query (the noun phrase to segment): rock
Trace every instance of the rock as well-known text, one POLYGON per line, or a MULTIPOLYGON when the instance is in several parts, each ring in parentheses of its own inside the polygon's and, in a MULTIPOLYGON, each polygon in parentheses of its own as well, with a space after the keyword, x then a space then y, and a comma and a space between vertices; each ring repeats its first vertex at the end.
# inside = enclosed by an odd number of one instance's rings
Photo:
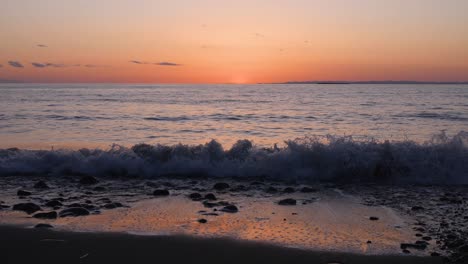
POLYGON ((211 201, 216 200, 217 200, 216 196, 212 193, 209 193, 205 195, 204 198, 204 199, 209 200, 213 200, 211 201))
POLYGON ((296 205, 296 203, 297 203, 295 199, 289 198, 281 200, 277 203, 280 205, 296 205))
POLYGON ((42 213, 38 213, 33 215, 34 218, 43 219, 56 219, 57 217, 57 213, 55 211, 51 211, 51 212, 42 213))
POLYGON ((368 218, 370 219, 368 220, 375 221, 379 220, 379 218, 374 216, 372 216, 368 218))
POLYGON ((13 206, 13 210, 22 211, 27 212, 25 213, 31 214, 37 211, 41 210, 41 208, 37 205, 33 203, 21 203, 13 206))
POLYGON ((274 187, 270 187, 265 190, 266 192, 271 194, 276 193, 279 191, 274 187))
POLYGON ((153 192, 153 196, 168 196, 170 194, 168 190, 164 189, 158 189, 153 192))
POLYGON ((229 184, 222 182, 218 183, 216 183, 213 187, 213 189, 220 191, 218 190, 224 190, 229 188, 230 187, 229 184))
POLYGON ((238 212, 238 208, 234 205, 228 205, 224 207, 221 210, 221 211, 229 213, 234 213, 238 212))
POLYGON ((53 226, 49 224, 42 223, 38 223, 40 224, 35 225, 35 228, 53 228, 53 226))
POLYGON ((32 193, 28 191, 22 190, 18 190, 17 193, 18 196, 30 196, 32 193))
POLYGON ((44 181, 40 181, 36 183, 33 187, 36 189, 49 189, 49 187, 44 181))
POLYGON ((404 248, 402 252, 406 254, 410 254, 411 252, 409 250, 405 249, 404 248))
POLYGON ((231 192, 237 192, 246 191, 249 189, 245 186, 243 185, 239 185, 235 187, 230 189, 231 192))
POLYGON ((416 244, 406 243, 402 243, 400 246, 401 249, 405 250, 409 248, 411 248, 419 250, 424 250, 428 247, 427 246, 426 244, 414 243, 416 244))
POLYGON ((62 210, 59 214, 60 217, 70 217, 85 216, 90 214, 88 210, 84 208, 80 207, 72 207, 74 208, 70 208, 62 210))
POLYGON ((436 252, 432 252, 430 255, 430 256, 435 257, 439 257, 440 255, 440 254, 436 252))
POLYGON ((368 239, 367 244, 371 244, 373 242, 369 240, 368 239))
POLYGON ((291 187, 288 187, 284 189, 283 192, 286 193, 294 193, 295 191, 295 189, 291 187))
POLYGON ((432 239, 433 238, 429 236, 425 236, 421 238, 426 241, 431 241, 432 239))
POLYGON ((458 251, 464 254, 468 254, 468 244, 466 244, 464 245, 460 247, 459 247, 458 251))
POLYGON ((203 204, 205 207, 210 208, 216 207, 217 206, 221 206, 217 203, 214 203, 206 201, 204 201, 203 204))
POLYGON ((198 201, 202 199, 202 195, 199 193, 191 193, 189 196, 189 198, 195 201, 198 201))
POLYGON ((420 211, 424 210, 424 208, 420 206, 414 206, 410 209, 413 211, 420 211))
POLYGON ((98 186, 92 189, 95 191, 101 192, 106 190, 106 188, 101 186, 98 186))
POLYGON ((303 193, 308 193, 317 192, 317 190, 313 188, 307 187, 303 187, 300 191, 303 193))
POLYGON ((85 176, 81 178, 79 182, 81 183, 79 184, 88 185, 93 185, 98 183, 99 181, 95 178, 91 176, 85 176))
POLYGON ((49 201, 44 205, 48 207, 54 207, 52 208, 63 206, 63 205, 60 201, 56 200, 53 200, 49 201))
POLYGON ((106 209, 113 209, 123 207, 123 205, 122 204, 118 202, 113 202, 115 203, 108 203, 103 206, 106 209))
POLYGON ((207 221, 206 219, 205 219, 199 219, 198 222, 203 224, 208 222, 207 221))

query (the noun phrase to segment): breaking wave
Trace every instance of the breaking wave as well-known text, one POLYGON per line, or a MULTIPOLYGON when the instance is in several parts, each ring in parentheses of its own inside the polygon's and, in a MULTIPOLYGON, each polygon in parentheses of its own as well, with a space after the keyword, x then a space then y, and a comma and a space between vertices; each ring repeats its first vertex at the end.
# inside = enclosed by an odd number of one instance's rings
POLYGON ((442 132, 423 144, 410 141, 385 142, 373 140, 357 141, 350 136, 340 137, 335 136, 309 137, 286 141, 284 147, 261 148, 246 140, 239 140, 228 150, 214 140, 202 145, 159 145, 137 144, 130 148, 114 145, 109 150, 93 149, 67 150, 24 150, 13 148, 0 150, 0 176, 16 176, 39 175, 43 176, 82 175, 121 177, 256 177, 280 180, 306 182, 313 181, 379 183, 403 184, 408 183, 437 184, 468 184, 468 132, 463 131, 452 137, 448 137, 442 132))

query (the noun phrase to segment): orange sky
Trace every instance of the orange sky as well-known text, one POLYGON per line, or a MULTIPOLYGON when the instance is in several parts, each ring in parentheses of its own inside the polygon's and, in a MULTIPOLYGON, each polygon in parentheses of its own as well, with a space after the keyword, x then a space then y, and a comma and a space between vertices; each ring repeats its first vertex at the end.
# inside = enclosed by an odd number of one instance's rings
POLYGON ((409 1, 363 0, 357 1, 270 0, 230 1, 196 0, 163 1, 85 0, 81 1, 45 0, 6 0, 0 10, 0 79, 34 82, 125 82, 148 83, 238 83, 279 82, 295 80, 411 80, 434 81, 468 81, 468 0, 415 0, 409 1), (176 66, 155 65, 162 62, 176 63, 176 66), (12 67, 9 62, 19 62, 23 67, 12 67), (33 62, 45 65, 50 66, 34 67, 33 62), (146 62, 138 65, 129 61, 146 62))

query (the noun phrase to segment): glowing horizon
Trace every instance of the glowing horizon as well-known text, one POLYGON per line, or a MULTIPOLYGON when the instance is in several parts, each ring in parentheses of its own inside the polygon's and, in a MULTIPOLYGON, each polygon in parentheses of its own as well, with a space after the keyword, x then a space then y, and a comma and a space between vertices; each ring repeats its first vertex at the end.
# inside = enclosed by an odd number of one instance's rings
POLYGON ((466 34, 468 2, 460 0, 446 1, 434 0, 394 1, 372 0, 350 1, 264 0, 230 3, 208 0, 152 1, 148 0, 132 1, 98 1, 18 0, 4 2, 0 14, 0 80, 15 80, 23 82, 195 83, 261 83, 316 80, 358 81, 375 80, 468 81, 468 34, 466 34))

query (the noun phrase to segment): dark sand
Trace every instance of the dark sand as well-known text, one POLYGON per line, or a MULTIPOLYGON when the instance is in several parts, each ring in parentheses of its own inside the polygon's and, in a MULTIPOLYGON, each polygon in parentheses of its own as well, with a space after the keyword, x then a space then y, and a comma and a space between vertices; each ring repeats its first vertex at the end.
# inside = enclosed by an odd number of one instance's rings
POLYGON ((218 263, 341 263, 345 264, 364 263, 394 264, 399 263, 441 263, 442 259, 433 257, 393 256, 371 256, 335 253, 329 252, 317 252, 279 247, 265 244, 225 239, 212 239, 177 236, 140 236, 117 233, 77 233, 63 232, 41 229, 29 229, 7 226, 0 226, 0 263, 133 263, 218 263))

